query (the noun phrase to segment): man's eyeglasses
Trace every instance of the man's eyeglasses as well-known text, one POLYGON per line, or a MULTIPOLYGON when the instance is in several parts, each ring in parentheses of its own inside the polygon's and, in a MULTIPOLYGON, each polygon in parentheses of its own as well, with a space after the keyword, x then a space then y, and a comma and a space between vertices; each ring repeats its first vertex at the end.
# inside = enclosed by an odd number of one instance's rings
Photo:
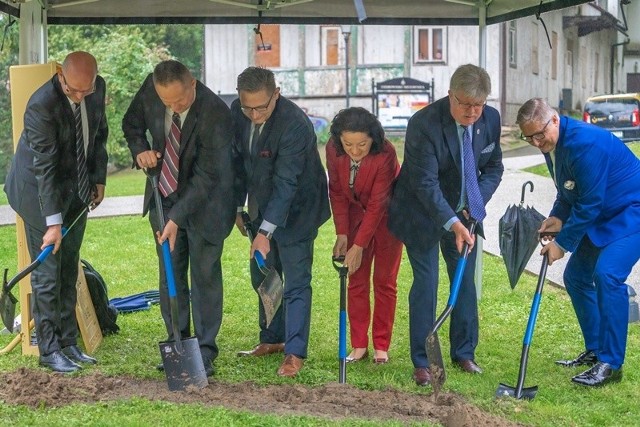
POLYGON ((464 103, 460 101, 456 95, 452 93, 452 94, 456 101, 459 106, 467 110, 474 109, 483 109, 486 105, 486 100, 484 103, 476 104, 464 103))
POLYGON ((66 77, 62 73, 62 77, 64 84, 66 87, 67 92, 72 93, 73 93, 84 96, 89 95, 95 92, 96 88, 95 80, 92 87, 92 88, 88 90, 80 90, 73 88, 69 86, 66 80, 66 77))
POLYGON ((242 106, 240 107, 243 112, 248 115, 252 113, 254 111, 258 113, 263 113, 267 111, 271 102, 276 91, 274 90, 271 95, 269 99, 265 104, 255 107, 250 107, 242 106))
POLYGON ((546 129, 551 121, 551 119, 549 119, 541 131, 535 133, 530 135, 523 135, 521 132, 520 139, 521 139, 528 142, 532 142, 534 140, 539 141, 543 139, 544 139, 546 129))

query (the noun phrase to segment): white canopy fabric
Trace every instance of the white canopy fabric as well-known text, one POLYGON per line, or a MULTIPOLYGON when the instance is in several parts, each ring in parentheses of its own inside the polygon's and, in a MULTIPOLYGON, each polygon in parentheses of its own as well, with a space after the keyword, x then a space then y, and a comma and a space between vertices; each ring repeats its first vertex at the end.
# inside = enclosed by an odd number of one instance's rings
POLYGON ((358 24, 469 25, 479 25, 486 10, 486 24, 492 24, 586 3, 586 0, 543 0, 542 3, 538 0, 345 0, 0 0, 0 11, 19 17, 19 8, 27 1, 39 3, 46 12, 47 24, 182 23, 256 23, 258 19, 263 23, 334 24, 358 24))

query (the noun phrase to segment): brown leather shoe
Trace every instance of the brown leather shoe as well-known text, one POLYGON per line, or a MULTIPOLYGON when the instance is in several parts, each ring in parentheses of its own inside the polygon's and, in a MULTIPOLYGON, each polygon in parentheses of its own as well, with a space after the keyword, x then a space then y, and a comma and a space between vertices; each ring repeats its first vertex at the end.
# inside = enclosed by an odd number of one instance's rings
POLYGON ((426 386, 430 384, 432 379, 430 372, 428 369, 423 367, 424 368, 415 368, 413 374, 413 378, 418 386, 426 386))
POLYGON ((454 363, 454 364, 464 371, 468 373, 476 374, 480 374, 483 372, 481 368, 476 364, 474 360, 460 360, 452 362, 454 363))
POLYGON ((284 352, 284 343, 261 343, 251 350, 247 351, 241 351, 237 353, 237 357, 246 356, 253 356, 257 357, 275 353, 280 353, 284 352))
POLYGON ((304 360, 292 354, 287 354, 285 358, 277 372, 279 376, 289 377, 291 378, 296 376, 303 366, 304 360))

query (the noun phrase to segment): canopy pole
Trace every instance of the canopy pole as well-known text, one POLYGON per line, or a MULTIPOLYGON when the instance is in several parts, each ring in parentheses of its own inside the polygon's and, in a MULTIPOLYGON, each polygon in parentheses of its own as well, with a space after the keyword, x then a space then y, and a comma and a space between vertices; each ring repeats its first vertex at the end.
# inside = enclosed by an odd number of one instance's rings
MULTIPOLYGON (((486 22, 486 13, 487 3, 483 0, 478 0, 478 10, 479 47, 479 66, 486 70, 487 35, 486 22)), ((483 240, 481 236, 477 235, 475 245, 477 248, 476 255, 475 276, 474 278, 476 290, 477 300, 480 301, 482 292, 483 262, 483 240)))
POLYGON ((32 0, 21 3, 20 8, 19 53, 19 65, 32 64, 42 64, 47 62, 47 14, 37 1, 32 0))

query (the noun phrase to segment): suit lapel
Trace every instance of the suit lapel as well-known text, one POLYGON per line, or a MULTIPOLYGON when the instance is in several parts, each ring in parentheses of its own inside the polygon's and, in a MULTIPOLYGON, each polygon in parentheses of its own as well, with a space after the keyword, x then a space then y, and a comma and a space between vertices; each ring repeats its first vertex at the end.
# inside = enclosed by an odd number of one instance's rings
POLYGON ((457 127, 455 120, 450 116, 444 116, 448 118, 443 124, 443 128, 446 142, 454 162, 459 172, 462 174, 461 157, 460 144, 457 127))

